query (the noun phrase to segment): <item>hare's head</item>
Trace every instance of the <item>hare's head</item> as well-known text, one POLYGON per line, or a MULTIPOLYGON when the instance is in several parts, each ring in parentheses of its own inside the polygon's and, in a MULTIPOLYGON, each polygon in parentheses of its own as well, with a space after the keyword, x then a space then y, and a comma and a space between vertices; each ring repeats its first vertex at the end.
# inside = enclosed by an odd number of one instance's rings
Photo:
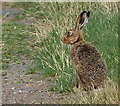
POLYGON ((73 29, 68 30, 62 38, 62 42, 68 44, 73 44, 83 40, 82 35, 82 29, 84 25, 88 22, 88 18, 90 14, 90 12, 88 11, 83 11, 78 17, 75 28, 73 29))

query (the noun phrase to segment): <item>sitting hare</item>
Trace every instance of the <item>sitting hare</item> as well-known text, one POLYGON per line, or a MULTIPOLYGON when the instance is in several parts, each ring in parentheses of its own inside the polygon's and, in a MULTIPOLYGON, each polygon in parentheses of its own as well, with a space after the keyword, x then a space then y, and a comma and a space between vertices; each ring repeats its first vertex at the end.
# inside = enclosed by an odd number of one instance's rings
POLYGON ((83 39, 82 34, 82 30, 83 26, 87 23, 88 19, 89 15, 90 17, 90 13, 91 12, 83 11, 78 17, 76 24, 75 29, 71 29, 66 33, 65 34, 62 38, 62 42, 71 45, 71 56, 72 62, 75 66, 76 72, 76 87, 82 90, 86 90, 97 89, 103 87, 104 87, 104 83, 106 78, 106 74, 107 70, 103 60, 99 53, 93 45, 92 45, 88 42, 83 39))

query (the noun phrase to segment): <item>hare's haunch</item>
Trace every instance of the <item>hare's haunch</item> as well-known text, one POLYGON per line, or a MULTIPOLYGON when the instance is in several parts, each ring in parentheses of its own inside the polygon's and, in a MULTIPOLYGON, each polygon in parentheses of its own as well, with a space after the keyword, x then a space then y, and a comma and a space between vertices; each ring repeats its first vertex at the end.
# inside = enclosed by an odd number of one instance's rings
POLYGON ((76 25, 75 29, 71 29, 66 33, 65 34, 62 38, 62 42, 71 45, 71 58, 76 70, 76 87, 81 89, 84 90, 95 89, 100 88, 104 86, 104 82, 106 78, 106 74, 107 70, 103 60, 101 56, 95 47, 83 39, 82 34, 82 29, 84 25, 88 22, 88 18, 91 12, 83 11, 78 17, 76 24, 76 25))

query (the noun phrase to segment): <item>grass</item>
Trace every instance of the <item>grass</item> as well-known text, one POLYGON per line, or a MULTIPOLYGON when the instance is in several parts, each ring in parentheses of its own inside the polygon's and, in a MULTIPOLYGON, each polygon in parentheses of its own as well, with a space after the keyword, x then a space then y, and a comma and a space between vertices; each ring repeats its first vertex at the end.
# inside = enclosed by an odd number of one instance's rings
MULTIPOLYGON (((8 36, 3 34, 3 38, 6 43, 5 42, 6 45, 3 51, 7 51, 7 55, 5 52, 3 55, 4 56, 3 59, 6 63, 5 57, 8 61, 11 60, 11 57, 17 59, 16 55, 24 53, 27 50, 31 52, 30 56, 33 60, 36 65, 37 70, 44 72, 44 77, 49 77, 49 76, 53 77, 54 81, 54 84, 48 89, 53 90, 59 92, 73 92, 73 88, 75 83, 75 71, 70 59, 70 49, 68 45, 63 44, 60 40, 62 36, 66 31, 67 30, 71 28, 74 28, 76 19, 79 13, 83 11, 84 10, 89 10, 91 13, 90 20, 89 18, 89 23, 84 27, 83 31, 84 39, 89 42, 92 42, 98 50, 104 59, 107 65, 108 71, 108 78, 113 81, 112 82, 111 86, 108 85, 105 91, 97 95, 94 92, 87 96, 82 99, 78 100, 71 101, 71 103, 118 103, 118 99, 117 95, 118 91, 117 84, 113 84, 117 82, 118 74, 118 70, 117 72, 118 66, 118 30, 118 14, 117 3, 107 3, 109 2, 103 3, 97 3, 73 2, 63 3, 57 2, 51 3, 49 2, 45 3, 42 2, 38 3, 31 3, 33 4, 27 3, 29 4, 20 3, 14 4, 17 5, 27 5, 28 8, 23 9, 23 14, 24 14, 29 18, 34 18, 35 22, 32 27, 32 30, 25 30, 24 33, 25 35, 19 35, 18 30, 14 30, 16 31, 13 38, 10 36, 11 41, 15 40, 16 41, 12 42, 9 41, 8 36), (19 44, 17 40, 18 39, 20 38, 20 42, 22 37, 24 38, 26 34, 30 35, 32 39, 29 43, 24 45, 23 41, 19 44), (12 49, 14 44, 18 44, 18 49, 16 45, 17 50, 12 49), (24 50, 27 46, 25 45, 29 45, 30 48, 24 50), (21 46, 21 43, 23 45, 23 49, 21 46), (11 54, 15 54, 15 58, 14 55, 11 54)), ((34 73, 34 68, 30 68, 27 73, 29 74, 34 73)), ((13 30, 14 28, 12 24, 7 28, 13 30)), ((20 29, 20 27, 16 25, 16 28, 20 29)), ((10 31, 6 33, 10 33, 13 31, 10 31)))
POLYGON ((106 84, 106 85, 105 89, 101 89, 100 91, 92 91, 88 94, 83 94, 82 97, 78 99, 70 100, 69 101, 70 104, 115 104, 119 103, 118 96, 118 92, 116 92, 116 89, 118 89, 118 84, 115 83, 109 80, 106 84))
POLYGON ((3 24, 4 29, 3 30, 2 38, 3 42, 2 55, 2 69, 6 69, 8 68, 8 64, 11 62, 13 62, 15 64, 19 64, 20 62, 20 58, 25 55, 29 57, 31 53, 29 47, 29 38, 28 40, 29 35, 27 34, 22 33, 22 30, 26 29, 24 30, 26 30, 29 28, 24 26, 24 25, 11 22, 3 24))

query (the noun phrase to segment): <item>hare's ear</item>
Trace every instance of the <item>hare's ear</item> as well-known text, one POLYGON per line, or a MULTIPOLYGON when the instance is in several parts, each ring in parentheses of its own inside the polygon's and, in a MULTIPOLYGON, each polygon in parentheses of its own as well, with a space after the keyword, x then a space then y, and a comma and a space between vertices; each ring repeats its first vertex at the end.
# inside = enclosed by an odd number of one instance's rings
POLYGON ((78 17, 76 24, 76 25, 75 29, 78 30, 82 29, 82 28, 88 21, 88 17, 90 16, 90 12, 89 11, 87 12, 88 11, 83 11, 78 17))

